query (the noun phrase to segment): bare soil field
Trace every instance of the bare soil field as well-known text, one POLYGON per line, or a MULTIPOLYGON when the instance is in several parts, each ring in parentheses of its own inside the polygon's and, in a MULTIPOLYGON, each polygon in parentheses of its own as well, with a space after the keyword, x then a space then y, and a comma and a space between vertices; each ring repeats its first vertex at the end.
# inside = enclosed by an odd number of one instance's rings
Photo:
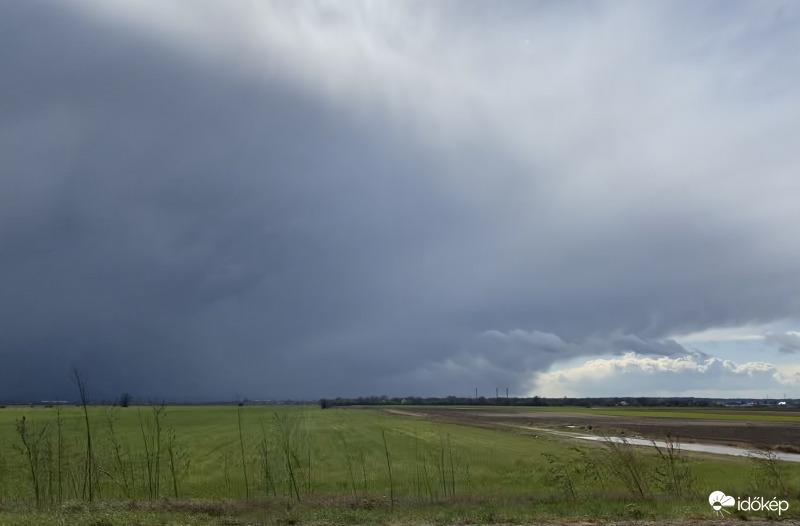
POLYGON ((788 452, 800 452, 800 421, 724 420, 719 419, 627 416, 585 413, 481 408, 440 408, 413 407, 401 412, 406 416, 416 415, 421 418, 487 428, 508 429, 509 425, 516 426, 543 427, 566 431, 581 432, 612 436, 640 436, 645 438, 662 439, 668 435, 682 441, 726 445, 745 448, 772 449, 788 452))

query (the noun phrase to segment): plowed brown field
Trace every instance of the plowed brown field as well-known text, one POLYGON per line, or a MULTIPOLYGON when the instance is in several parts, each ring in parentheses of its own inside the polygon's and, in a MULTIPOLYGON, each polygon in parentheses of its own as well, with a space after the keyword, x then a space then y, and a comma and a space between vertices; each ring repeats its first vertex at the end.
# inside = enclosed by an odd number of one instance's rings
POLYGON ((545 427, 559 430, 618 436, 641 436, 645 438, 662 439, 668 435, 683 442, 692 442, 718 444, 750 448, 777 449, 789 452, 800 452, 800 418, 794 421, 734 420, 725 419, 701 418, 623 416, 602 414, 567 412, 481 408, 440 408, 414 407, 406 409, 387 410, 422 418, 481 427, 509 429, 509 425, 514 426, 545 427))

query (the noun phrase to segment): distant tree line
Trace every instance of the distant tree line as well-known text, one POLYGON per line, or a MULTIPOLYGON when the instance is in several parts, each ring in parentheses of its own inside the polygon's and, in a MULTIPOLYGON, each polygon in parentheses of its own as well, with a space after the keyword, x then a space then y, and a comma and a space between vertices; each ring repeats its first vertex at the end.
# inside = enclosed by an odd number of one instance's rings
POLYGON ((366 406, 387 405, 494 406, 568 406, 591 407, 629 406, 638 407, 710 407, 722 405, 723 401, 716 399, 685 397, 662 398, 656 397, 621 397, 599 398, 548 398, 536 396, 530 397, 459 397, 455 396, 439 397, 403 397, 370 396, 366 397, 325 399, 320 400, 320 407, 324 409, 332 407, 362 405, 366 406))

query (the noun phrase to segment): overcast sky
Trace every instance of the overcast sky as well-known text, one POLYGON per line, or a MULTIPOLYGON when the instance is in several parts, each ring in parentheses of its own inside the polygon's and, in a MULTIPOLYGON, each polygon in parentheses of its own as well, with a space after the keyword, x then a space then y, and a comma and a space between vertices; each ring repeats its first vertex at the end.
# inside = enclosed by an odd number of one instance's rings
POLYGON ((19 0, 0 5, 0 399, 75 398, 68 371, 78 366, 89 379, 93 397, 111 399, 120 393, 185 400, 393 395, 493 395, 496 387, 518 395, 800 396, 800 4, 793 2, 420 2, 349 2, 161 0, 19 0))

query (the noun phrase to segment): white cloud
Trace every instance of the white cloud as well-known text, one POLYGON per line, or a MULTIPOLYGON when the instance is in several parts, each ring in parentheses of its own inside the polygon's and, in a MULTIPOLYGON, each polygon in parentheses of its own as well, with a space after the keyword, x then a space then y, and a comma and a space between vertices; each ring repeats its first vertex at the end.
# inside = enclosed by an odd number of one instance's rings
POLYGON ((677 337, 674 339, 683 344, 713 342, 738 341, 754 341, 763 340, 765 332, 768 332, 768 326, 755 327, 748 325, 737 327, 713 328, 677 337))
MULTIPOLYGON (((731 327, 711 327, 701 331, 675 336, 674 340, 681 344, 724 342, 755 341, 763 341, 768 344, 776 345, 787 344, 792 348, 792 343, 796 344, 800 343, 796 338, 800 337, 800 332, 785 329, 792 324, 783 319, 770 323, 757 325, 747 324, 731 327)), ((784 352, 791 352, 783 349, 784 352)))
POLYGON ((532 381, 531 394, 554 397, 567 396, 720 396, 729 397, 758 395, 765 396, 771 391, 777 397, 783 390, 800 387, 800 368, 780 367, 764 362, 737 363, 729 360, 693 355, 678 357, 648 357, 631 352, 617 358, 591 360, 578 367, 538 374, 532 381))

